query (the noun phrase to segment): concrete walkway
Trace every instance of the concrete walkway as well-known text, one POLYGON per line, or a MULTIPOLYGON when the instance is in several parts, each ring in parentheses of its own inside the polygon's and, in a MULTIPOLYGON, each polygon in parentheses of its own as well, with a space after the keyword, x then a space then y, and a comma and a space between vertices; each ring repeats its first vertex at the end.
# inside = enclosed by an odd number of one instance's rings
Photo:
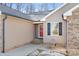
MULTIPOLYGON (((47 46, 42 44, 27 44, 28 45, 23 46, 10 51, 5 53, 0 53, 0 56, 27 56, 28 54, 31 54, 31 57, 33 54, 37 54, 38 52, 37 49, 43 49, 44 50, 44 49, 47 49, 47 46)), ((55 53, 50 55, 55 55, 55 56, 58 55, 58 56, 65 56, 59 53, 55 53)), ((50 53, 49 51, 49 49, 44 51, 44 53, 47 53, 47 52, 50 53)), ((42 54, 42 55, 45 55, 45 54, 42 54)), ((46 55, 47 55, 47 54, 46 55)), ((29 56, 30 56, 30 55, 29 56)))
POLYGON ((25 56, 32 52, 33 51, 39 48, 44 48, 44 46, 42 45, 29 44, 26 45, 19 48, 17 48, 8 52, 4 53, 0 53, 0 56, 25 56))

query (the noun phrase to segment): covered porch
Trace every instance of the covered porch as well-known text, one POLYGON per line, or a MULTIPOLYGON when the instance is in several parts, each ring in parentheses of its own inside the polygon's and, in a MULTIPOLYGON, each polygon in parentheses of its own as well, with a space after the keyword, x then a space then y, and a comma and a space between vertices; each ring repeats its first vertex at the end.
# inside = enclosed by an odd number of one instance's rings
POLYGON ((39 44, 43 43, 43 22, 33 22, 34 26, 34 39, 33 43, 41 43, 39 44))

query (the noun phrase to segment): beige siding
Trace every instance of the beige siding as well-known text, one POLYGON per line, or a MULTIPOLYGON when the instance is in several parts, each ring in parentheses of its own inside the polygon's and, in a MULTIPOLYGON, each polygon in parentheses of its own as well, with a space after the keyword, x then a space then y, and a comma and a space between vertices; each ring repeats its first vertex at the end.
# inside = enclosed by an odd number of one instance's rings
POLYGON ((5 22, 5 49, 7 50, 12 49, 21 45, 23 45, 27 43, 30 43, 33 39, 34 35, 33 37, 34 33, 33 34, 34 30, 34 26, 31 21, 29 21, 18 18, 10 16, 8 16, 6 21, 5 22))
POLYGON ((44 22, 44 43, 62 43, 64 46, 65 42, 66 32, 66 22, 61 19, 63 18, 56 19, 56 20, 52 18, 49 18, 49 21, 44 22), (57 22, 56 23, 62 22, 62 36, 56 35, 58 36, 48 35, 47 34, 47 23, 51 23, 51 25, 52 27, 53 23, 57 22))

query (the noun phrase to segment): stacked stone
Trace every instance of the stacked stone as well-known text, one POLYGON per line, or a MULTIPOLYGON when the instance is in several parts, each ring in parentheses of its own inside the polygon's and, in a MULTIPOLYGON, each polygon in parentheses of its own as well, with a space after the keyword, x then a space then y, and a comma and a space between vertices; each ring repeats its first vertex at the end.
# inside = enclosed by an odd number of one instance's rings
POLYGON ((73 19, 69 19, 68 23, 67 21, 67 27, 68 25, 67 31, 68 43, 68 48, 73 49, 79 49, 79 19, 71 18, 73 19))
POLYGON ((0 52, 2 49, 2 29, 3 31, 2 26, 2 19, 0 15, 0 52))

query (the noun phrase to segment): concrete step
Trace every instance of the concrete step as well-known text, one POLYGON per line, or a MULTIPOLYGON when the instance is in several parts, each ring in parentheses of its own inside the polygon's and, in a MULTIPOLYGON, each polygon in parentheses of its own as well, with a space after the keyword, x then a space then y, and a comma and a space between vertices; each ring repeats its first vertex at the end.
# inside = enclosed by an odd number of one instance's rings
POLYGON ((43 39, 34 39, 32 43, 39 44, 43 43, 43 39))

